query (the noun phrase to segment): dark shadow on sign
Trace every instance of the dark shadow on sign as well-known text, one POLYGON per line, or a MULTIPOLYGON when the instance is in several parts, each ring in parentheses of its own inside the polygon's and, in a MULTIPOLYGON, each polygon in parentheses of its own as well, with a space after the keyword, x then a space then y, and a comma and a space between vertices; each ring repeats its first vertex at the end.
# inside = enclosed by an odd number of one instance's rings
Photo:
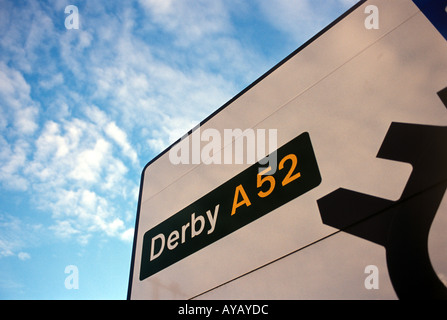
MULTIPOLYGON (((407 162, 413 166, 413 170, 400 199, 396 201, 392 201, 340 188, 325 196, 317 201, 323 223, 385 247, 388 270, 392 284, 399 299, 447 299, 447 289, 437 276, 431 264, 428 251, 428 237, 430 228, 447 187, 447 127, 400 123, 392 122, 377 156, 379 158, 407 162)), ((447 87, 437 93, 447 108, 447 87)))

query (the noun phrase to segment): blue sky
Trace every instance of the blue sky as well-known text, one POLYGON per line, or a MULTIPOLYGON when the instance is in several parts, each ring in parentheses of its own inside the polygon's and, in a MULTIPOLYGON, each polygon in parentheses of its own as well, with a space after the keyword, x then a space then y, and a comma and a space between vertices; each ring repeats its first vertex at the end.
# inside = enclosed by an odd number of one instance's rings
POLYGON ((353 5, 357 0, 186 0, 74 1, 57 0, 39 1, 0 0, 0 299, 126 299, 140 175, 144 165, 165 148, 230 99, 353 5), (67 5, 76 5, 79 15, 79 29, 66 29, 65 20, 69 15, 64 12, 67 5), (79 289, 67 289, 65 268, 70 265, 78 267, 79 289))

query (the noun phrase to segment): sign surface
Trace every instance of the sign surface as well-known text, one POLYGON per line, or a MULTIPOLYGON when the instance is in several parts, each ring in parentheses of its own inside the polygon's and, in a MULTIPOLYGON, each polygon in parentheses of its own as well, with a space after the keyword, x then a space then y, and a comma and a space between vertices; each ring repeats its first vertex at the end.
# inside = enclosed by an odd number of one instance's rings
MULTIPOLYGON (((447 298, 446 280, 447 276, 447 198, 447 43, 445 37, 445 6, 427 6, 416 0, 370 0, 360 2, 225 105, 204 122, 149 163, 142 174, 128 295, 129 299, 350 299, 447 298), (215 147, 210 137, 224 136, 227 130, 245 132, 277 131, 275 148, 257 157, 256 163, 247 161, 252 145, 243 133, 215 147), (378 27, 369 27, 371 7, 380 11, 378 27), (244 146, 246 154, 236 155, 238 146, 244 146)), ((257 153, 260 141, 255 141, 257 153)))
POLYGON ((141 281, 153 274, 235 231, 268 213, 289 201, 316 187, 322 181, 320 176, 308 133, 303 133, 276 151, 275 159, 279 159, 279 169, 272 175, 266 175, 272 168, 259 172, 261 166, 258 162, 212 191, 144 234, 140 275, 141 281))

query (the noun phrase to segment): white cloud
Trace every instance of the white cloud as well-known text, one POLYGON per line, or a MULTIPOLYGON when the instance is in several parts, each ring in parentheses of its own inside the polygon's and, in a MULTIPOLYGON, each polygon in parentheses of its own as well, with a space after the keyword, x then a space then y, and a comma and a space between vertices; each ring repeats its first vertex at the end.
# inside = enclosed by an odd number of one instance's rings
POLYGON ((247 52, 236 40, 224 40, 232 29, 228 9, 224 1, 152 1, 144 2, 145 14, 123 4, 116 4, 124 8, 119 15, 111 15, 97 4, 82 12, 82 28, 73 32, 57 29, 50 13, 43 10, 40 4, 34 3, 14 11, 15 20, 8 18, 8 33, 0 36, 0 46, 9 52, 9 63, 0 61, 0 99, 3 116, 0 120, 0 130, 16 136, 0 138, 0 181, 4 187, 32 191, 33 200, 43 213, 49 212, 53 220, 50 229, 59 237, 70 239, 75 238, 81 243, 87 243, 95 233, 127 240, 133 232, 126 224, 134 218, 128 208, 135 208, 140 169, 138 150, 147 157, 152 154, 146 141, 158 141, 156 148, 172 143, 235 94, 234 83, 214 71, 205 70, 219 65, 219 52, 227 52, 226 60, 250 70, 242 57, 247 52), (176 45, 185 48, 177 52, 169 52, 155 42, 147 41, 139 36, 134 17, 137 13, 170 34, 176 45), (21 16, 31 18, 31 27, 13 23, 21 16), (178 68, 187 60, 198 61, 189 68, 178 68), (139 172, 136 177, 128 177, 131 168, 139 172), (40 99, 38 104, 31 97, 31 91, 40 99), (201 45, 192 47, 187 45, 199 41, 201 45), (60 104, 63 110, 59 112, 49 112, 57 109, 60 104), (24 73, 32 80, 29 84, 25 79, 24 73), (43 18, 40 30, 38 18, 43 18), (45 65, 36 64, 38 58, 45 65), (147 134, 139 136, 144 130, 147 134))
POLYGON ((29 73, 36 71, 36 69, 46 69, 48 66, 48 61, 51 56, 50 52, 53 46, 57 41, 57 36, 53 21, 49 14, 49 9, 44 3, 37 1, 29 1, 23 7, 18 8, 14 2, 2 1, 0 14, 2 13, 0 19, 4 24, 0 25, 2 32, 0 39, 0 45, 4 51, 2 53, 2 60, 13 63, 15 67, 22 72, 29 73))
POLYGON ((36 122, 37 115, 38 113, 38 109, 34 106, 28 106, 22 108, 18 111, 16 112, 15 119, 15 124, 18 131, 24 134, 30 134, 34 133, 38 126, 36 122))
POLYGON ((35 234, 42 229, 42 225, 35 225, 23 222, 21 219, 8 214, 0 214, 0 259, 5 257, 16 256, 23 261, 31 257, 29 254, 23 251, 24 248, 36 245, 39 241, 35 234))
POLYGON ((105 155, 110 152, 110 144, 105 140, 100 138, 96 142, 93 148, 84 150, 77 154, 73 154, 76 159, 74 168, 70 171, 68 177, 69 177, 75 180, 80 180, 88 182, 98 182, 100 178, 103 166, 105 162, 105 155))
POLYGON ((134 163, 138 163, 138 161, 137 154, 128 141, 126 133, 118 127, 115 123, 116 122, 111 122, 106 126, 105 130, 106 134, 110 137, 122 148, 122 152, 134 163))
POLYGON ((101 187, 102 188, 107 191, 120 190, 122 195, 126 195, 128 191, 126 188, 123 188, 123 178, 128 171, 128 169, 123 162, 118 159, 113 159, 112 161, 108 162, 105 168, 105 177, 102 182, 101 187))
POLYGON ((43 79, 39 81, 39 85, 43 88, 47 90, 51 89, 56 86, 60 85, 64 83, 64 78, 62 73, 57 73, 57 74, 50 76, 48 80, 45 80, 43 79))
MULTIPOLYGON (((138 164, 140 159, 135 150, 143 150, 143 154, 147 154, 149 150, 159 151, 179 138, 234 95, 236 91, 234 84, 215 72, 206 72, 201 69, 203 61, 208 59, 197 58, 197 67, 189 70, 182 70, 171 63, 172 54, 159 56, 155 58, 150 47, 130 34, 116 35, 116 41, 112 44, 113 50, 116 54, 116 59, 107 60, 107 64, 98 63, 89 72, 93 72, 94 84, 97 88, 94 94, 97 99, 103 99, 107 97, 111 108, 119 113, 120 121, 109 121, 107 116, 96 107, 89 107, 88 116, 99 125, 103 126, 106 133, 121 149, 122 153, 126 155, 134 164, 138 164), (134 138, 137 131, 144 131, 150 134, 137 136, 136 145, 130 145, 130 132, 134 138), (124 130, 132 127, 132 131, 124 130)), ((241 47, 226 45, 224 51, 219 42, 215 42, 212 55, 218 51, 235 53, 228 53, 228 61, 238 60, 243 67, 241 73, 245 76, 251 72, 245 72, 250 66, 243 63, 241 58, 233 58, 243 56, 243 51, 241 47)), ((98 50, 98 56, 103 54, 99 46, 94 50, 98 50)), ((186 59, 182 54, 178 53, 178 59, 186 59)), ((217 65, 217 61, 210 61, 209 65, 217 65)), ((205 47, 200 50, 207 51, 205 47)), ((238 70, 238 66, 232 68, 238 70)))
POLYGON ((30 98, 30 87, 20 72, 12 68, 10 68, 4 63, 0 61, 0 109, 2 113, 3 119, 6 123, 13 127, 15 134, 20 136, 33 134, 38 127, 37 123, 38 105, 30 98))
POLYGON ((151 133, 152 138, 148 139, 148 144, 151 149, 157 152, 161 152, 170 145, 182 137, 190 130, 194 128, 198 123, 187 118, 177 117, 173 117, 165 116, 163 121, 164 125, 159 128, 151 133))
POLYGON ((156 14, 166 14, 172 11, 173 5, 174 0, 142 0, 140 1, 143 5, 143 6, 151 10, 156 14))
POLYGON ((0 152, 0 181, 4 187, 16 190, 26 190, 29 184, 28 180, 24 177, 22 172, 25 167, 30 148, 29 138, 37 129, 38 105, 30 96, 30 86, 24 78, 21 72, 7 66, 4 62, 0 61, 0 111, 1 115, 0 126, 0 146, 2 150, 0 152))
MULTIPOLYGON (((140 161, 149 160, 154 154, 178 139, 259 75, 253 66, 263 64, 262 58, 233 35, 232 8, 238 1, 218 1, 141 0, 139 8, 124 2, 111 5, 119 8, 118 14, 112 14, 100 3, 93 2, 80 13, 82 22, 80 30, 59 30, 59 24, 52 20, 58 14, 39 2, 32 2, 29 6, 15 7, 12 16, 0 21, 7 31, 0 36, 0 47, 6 53, 7 61, 0 60, 0 107, 3 115, 0 120, 0 181, 3 187, 29 191, 42 214, 49 212, 53 220, 50 229, 59 237, 70 239, 75 238, 85 245, 95 233, 127 240, 132 232, 127 224, 135 215, 127 213, 136 207, 140 169, 140 161), (29 18, 30 24, 19 24, 22 18, 29 18), (166 38, 158 41, 160 31, 166 38)), ((59 2, 55 7, 64 19, 63 5, 59 2)))
POLYGON ((148 139, 148 144, 149 148, 155 152, 159 153, 169 146, 168 142, 164 139, 160 137, 161 138, 152 138, 148 139))
POLYGON ((96 233, 104 234, 111 237, 122 238, 122 233, 125 232, 125 225, 123 220, 119 218, 115 208, 106 198, 92 191, 84 189, 80 189, 75 191, 65 190, 59 190, 60 194, 54 198, 53 203, 47 204, 54 213, 55 223, 49 228, 59 237, 65 239, 70 239, 74 237, 82 244, 87 244, 92 235, 96 233))
POLYGON ((33 183, 33 190, 38 196, 36 200, 40 209, 51 212, 54 222, 50 227, 56 236, 66 239, 76 238, 80 244, 87 244, 93 234, 102 234, 112 237, 121 238, 121 233, 125 231, 126 227, 119 208, 135 201, 132 192, 139 181, 130 181, 126 176, 128 168, 122 159, 131 159, 136 161, 136 153, 128 141, 126 133, 121 129, 102 111, 95 107, 89 107, 84 110, 87 118, 77 118, 65 119, 59 122, 53 121, 47 121, 40 135, 36 141, 36 148, 32 160, 28 162, 25 172, 33 183), (115 149, 114 144, 120 147, 115 149))
POLYGON ((134 234, 134 228, 129 228, 120 234, 120 238, 124 241, 126 241, 128 242, 133 240, 134 234))
POLYGON ((16 142, 13 146, 9 145, 7 141, 4 138, 0 137, 0 180, 5 187, 15 190, 23 191, 28 189, 29 185, 29 181, 22 175, 22 168, 24 168, 26 163, 26 158, 29 146, 25 141, 21 140, 16 142))
POLYGON ((227 32, 231 27, 229 20, 228 6, 223 2, 219 0, 210 1, 206 0, 185 1, 181 0, 172 0, 168 1, 160 0, 141 0, 140 2, 144 8, 148 10, 151 16, 151 20, 158 24, 158 26, 173 34, 176 38, 176 44, 187 45, 206 36, 218 33, 227 32))
POLYGON ((228 11, 222 1, 201 1, 187 2, 174 1, 147 1, 144 5, 148 17, 156 13, 150 21, 171 34, 179 47, 207 38, 201 47, 187 55, 191 48, 186 46, 183 52, 169 53, 155 43, 148 42, 136 35, 134 16, 137 12, 134 8, 123 6, 122 15, 111 15, 98 5, 93 4, 89 11, 82 11, 82 28, 73 32, 56 29, 49 13, 45 12, 38 3, 15 10, 14 17, 29 17, 32 24, 26 27, 8 19, 8 33, 0 36, 0 45, 10 53, 9 63, 0 62, 0 94, 3 116, 0 120, 0 129, 24 138, 18 139, 0 138, 0 180, 4 187, 32 191, 33 199, 42 213, 49 212, 53 220, 50 229, 59 237, 69 239, 75 238, 85 245, 95 233, 128 240, 132 232, 127 224, 133 217, 128 208, 135 208, 140 169, 138 150, 147 156, 151 153, 146 141, 159 140, 159 147, 173 142, 185 133, 234 94, 234 85, 219 74, 202 70, 204 61, 214 68, 219 59, 217 52, 234 52, 226 58, 231 61, 244 54, 243 47, 234 42, 222 42, 214 35, 225 36, 231 28, 228 11), (189 69, 178 68, 177 59, 181 63, 191 58, 203 64, 189 69), (39 104, 31 100, 31 85, 35 95, 41 94, 39 104), (61 112, 48 113, 48 104, 56 111, 58 104, 64 108, 61 112), (137 169, 138 175, 134 178, 127 177, 130 169, 137 169), (30 75, 34 82, 27 83, 23 73, 30 75), (150 135, 137 136, 145 128, 150 135), (35 62, 39 59, 46 65, 41 67, 35 62), (43 18, 40 28, 38 18, 43 18), (44 112, 40 114, 40 103, 44 112), (194 58, 200 53, 201 59, 194 58))
POLYGON ((49 229, 54 231, 57 236, 61 238, 69 238, 73 235, 79 234, 80 232, 81 231, 75 229, 72 225, 71 221, 66 220, 64 221, 56 221, 56 224, 49 227, 49 229))
POLYGON ((86 107, 84 112, 88 118, 90 120, 97 125, 101 127, 104 127, 107 122, 109 121, 107 116, 106 113, 95 106, 88 106, 90 107, 86 107))
POLYGON ((30 254, 25 252, 19 252, 17 256, 18 256, 19 259, 23 261, 27 260, 31 258, 30 254))

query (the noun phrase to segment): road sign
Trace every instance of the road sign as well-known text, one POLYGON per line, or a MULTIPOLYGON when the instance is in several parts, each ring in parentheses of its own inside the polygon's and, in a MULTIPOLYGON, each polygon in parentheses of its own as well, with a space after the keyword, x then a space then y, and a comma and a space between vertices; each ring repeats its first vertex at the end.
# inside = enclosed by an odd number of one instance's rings
POLYGON ((447 200, 445 196, 447 180, 447 45, 444 32, 447 21, 438 17, 447 14, 439 4, 426 6, 415 0, 372 0, 360 2, 145 166, 142 174, 128 295, 132 299, 343 299, 446 298, 447 253, 447 200))

